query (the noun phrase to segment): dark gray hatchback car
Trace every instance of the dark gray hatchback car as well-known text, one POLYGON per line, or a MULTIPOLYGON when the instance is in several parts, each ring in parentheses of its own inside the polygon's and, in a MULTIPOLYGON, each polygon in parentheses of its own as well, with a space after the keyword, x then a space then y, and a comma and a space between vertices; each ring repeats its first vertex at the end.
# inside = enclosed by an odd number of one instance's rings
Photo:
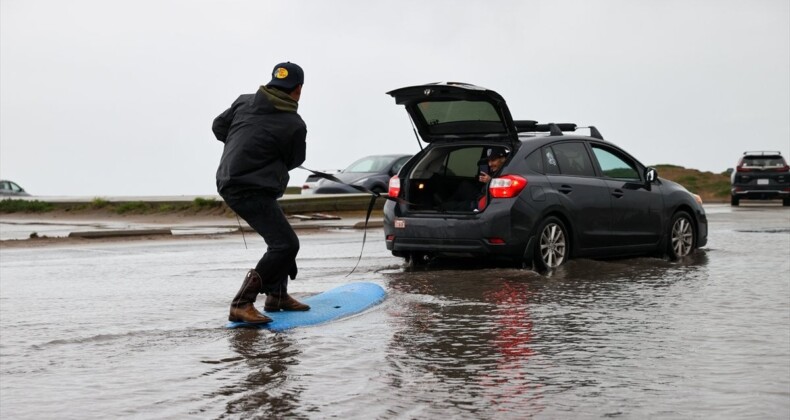
POLYGON ((388 93, 404 105, 426 147, 407 162, 390 181, 389 195, 398 199, 386 202, 384 209, 384 226, 387 248, 411 264, 421 264, 435 257, 501 257, 517 261, 541 271, 552 269, 575 257, 607 257, 646 254, 665 255, 674 260, 688 255, 707 243, 707 219, 700 199, 678 184, 658 178, 655 169, 647 168, 623 150, 604 140, 595 127, 588 127, 591 136, 567 134, 577 129, 576 124, 539 124, 534 121, 514 121, 503 98, 496 92, 472 85, 456 83, 439 83, 403 88, 388 93), (506 148, 507 161, 488 183, 480 183, 479 176, 489 150, 506 148))

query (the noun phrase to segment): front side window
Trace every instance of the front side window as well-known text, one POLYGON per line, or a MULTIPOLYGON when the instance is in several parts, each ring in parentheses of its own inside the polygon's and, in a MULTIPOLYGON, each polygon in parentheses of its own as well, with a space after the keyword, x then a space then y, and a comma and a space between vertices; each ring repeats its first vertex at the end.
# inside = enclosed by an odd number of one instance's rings
POLYGON ((640 178, 638 170, 635 167, 633 163, 623 157, 619 156, 612 152, 598 146, 593 145, 592 148, 600 167, 604 177, 623 180, 633 180, 638 181, 640 178))
POLYGON ((587 150, 583 143, 572 142, 568 143, 562 143, 556 144, 551 147, 559 167, 560 173, 564 175, 579 176, 595 176, 595 172, 587 150))

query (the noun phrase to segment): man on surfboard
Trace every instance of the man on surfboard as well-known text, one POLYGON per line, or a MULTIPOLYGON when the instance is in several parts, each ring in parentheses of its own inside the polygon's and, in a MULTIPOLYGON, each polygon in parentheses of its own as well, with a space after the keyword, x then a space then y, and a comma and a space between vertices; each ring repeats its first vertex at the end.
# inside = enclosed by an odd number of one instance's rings
POLYGON ((264 311, 307 311, 309 307, 292 298, 287 292, 288 277, 296 279, 297 269, 295 259, 299 249, 299 240, 276 200, 283 195, 289 180, 288 171, 304 163, 306 152, 306 125, 297 112, 304 79, 302 67, 287 61, 274 67, 271 81, 253 94, 242 95, 224 112, 214 120, 212 129, 217 139, 224 143, 224 149, 216 175, 217 189, 229 207, 248 223, 266 242, 267 250, 254 269, 248 271, 240 289, 232 301, 229 316, 229 321, 261 324, 271 322, 270 318, 257 311, 254 304, 259 293, 267 294, 264 311))

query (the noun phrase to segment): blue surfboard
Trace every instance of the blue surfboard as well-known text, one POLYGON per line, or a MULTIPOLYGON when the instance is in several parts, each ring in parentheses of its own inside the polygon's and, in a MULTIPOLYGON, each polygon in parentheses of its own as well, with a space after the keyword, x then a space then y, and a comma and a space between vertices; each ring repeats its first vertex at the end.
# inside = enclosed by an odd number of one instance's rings
POLYGON ((273 331, 281 331, 303 326, 317 325, 358 313, 383 301, 386 296, 385 290, 377 284, 364 282, 358 282, 340 286, 318 294, 299 300, 312 308, 308 311, 293 311, 265 312, 263 313, 274 320, 268 324, 253 324, 241 322, 229 322, 225 327, 230 328, 264 328, 273 331))

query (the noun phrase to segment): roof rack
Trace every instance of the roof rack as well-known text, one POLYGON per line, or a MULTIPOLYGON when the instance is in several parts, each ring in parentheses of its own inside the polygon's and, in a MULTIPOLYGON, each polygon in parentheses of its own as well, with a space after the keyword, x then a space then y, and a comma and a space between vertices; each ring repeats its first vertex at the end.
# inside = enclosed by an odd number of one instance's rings
POLYGON ((742 154, 744 155, 748 155, 746 154, 753 155, 758 155, 758 154, 763 156, 768 155, 781 155, 781 151, 747 151, 742 154))
POLYGON ((596 138, 601 140, 605 140, 595 126, 580 127, 573 123, 554 123, 540 124, 536 121, 532 120, 514 120, 514 124, 517 132, 548 132, 550 136, 559 136, 563 135, 563 132, 574 132, 578 128, 590 129, 590 137, 596 138))

